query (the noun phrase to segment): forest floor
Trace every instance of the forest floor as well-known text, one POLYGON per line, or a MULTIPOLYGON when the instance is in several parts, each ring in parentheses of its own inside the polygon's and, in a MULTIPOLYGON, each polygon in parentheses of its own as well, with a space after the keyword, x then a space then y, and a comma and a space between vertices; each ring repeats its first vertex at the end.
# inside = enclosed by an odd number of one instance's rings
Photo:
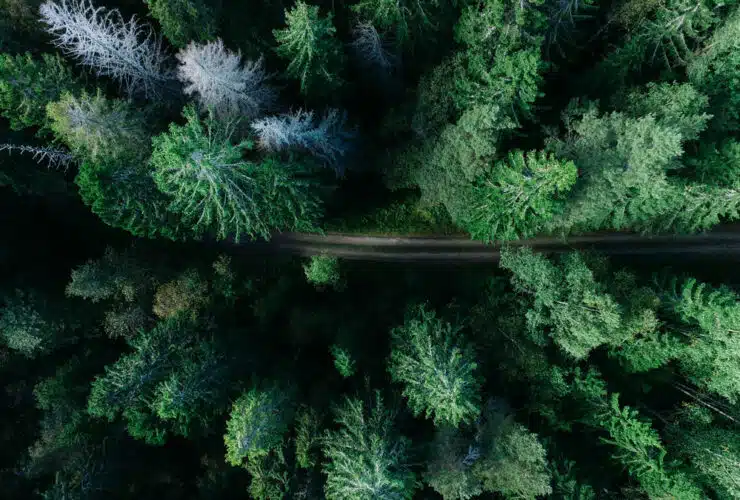
MULTIPOLYGON (((238 245, 246 250, 286 253, 305 256, 324 254, 349 259, 377 261, 414 261, 477 262, 498 261, 500 254, 500 245, 492 245, 455 236, 389 237, 334 233, 320 234, 287 232, 274 235, 269 242, 246 242, 238 245)), ((726 257, 740 256, 740 224, 728 224, 719 226, 710 232, 692 235, 648 235, 629 233, 594 233, 564 238, 552 237, 541 237, 508 243, 517 246, 526 245, 543 252, 558 253, 576 250, 592 250, 612 256, 664 255, 668 256, 693 255, 714 255, 726 257)))

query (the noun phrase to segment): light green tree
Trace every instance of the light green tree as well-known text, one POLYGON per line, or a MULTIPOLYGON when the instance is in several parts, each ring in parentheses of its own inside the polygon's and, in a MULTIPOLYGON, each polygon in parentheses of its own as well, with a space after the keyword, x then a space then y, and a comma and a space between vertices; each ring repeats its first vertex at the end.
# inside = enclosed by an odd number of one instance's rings
POLYGON ((517 151, 509 154, 506 162, 498 162, 492 171, 479 180, 473 195, 475 205, 468 229, 473 238, 488 241, 508 240, 529 237, 545 230, 556 215, 562 213, 567 193, 576 182, 577 168, 572 161, 559 161, 552 155, 535 151, 525 153, 517 151))
POLYGON ((59 100, 49 104, 47 110, 50 126, 56 137, 63 142, 80 158, 87 158, 95 162, 103 158, 124 161, 144 161, 150 149, 148 129, 145 116, 125 101, 108 99, 99 91, 93 96, 83 91, 79 97, 65 92, 59 100))
POLYGON ((342 377, 347 378, 352 377, 356 371, 356 365, 355 361, 348 350, 336 344, 330 346, 330 351, 334 359, 334 365, 335 367, 342 377))
POLYGON ((169 130, 153 139, 154 150, 151 157, 152 175, 159 190, 172 198, 168 209, 179 216, 182 222, 196 235, 211 233, 222 239, 233 237, 238 241, 243 236, 268 238, 273 230, 312 230, 319 213, 319 202, 306 166, 295 161, 284 161, 268 157, 257 163, 242 159, 243 153, 251 148, 251 142, 244 141, 234 145, 231 141, 232 128, 209 119, 202 121, 191 106, 184 113, 187 122, 183 125, 171 124, 169 130))
POLYGON ((416 485, 414 474, 410 469, 408 462, 409 440, 396 434, 393 427, 393 415, 384 408, 380 395, 376 394, 373 402, 367 408, 360 399, 347 398, 335 409, 335 420, 340 429, 327 432, 324 438, 323 451, 328 460, 322 468, 327 477, 325 487, 326 498, 330 500, 345 500, 412 499, 416 485))
POLYGON ((291 420, 292 410, 289 394, 276 386, 267 390, 251 389, 234 402, 227 425, 227 431, 224 437, 226 448, 226 461, 235 466, 241 466, 245 459, 250 460, 268 455, 271 451, 279 449, 282 445, 283 438, 288 429, 291 420))
POLYGON ((339 86, 341 82, 337 74, 343 59, 341 45, 334 36, 336 31, 332 23, 332 14, 322 18, 319 13, 319 7, 309 5, 299 0, 290 11, 286 10, 285 15, 287 28, 272 31, 278 44, 277 55, 289 61, 286 72, 289 76, 299 80, 302 93, 320 91, 325 93, 339 86))
POLYGON ((0 308, 0 336, 9 348, 22 354, 29 359, 49 352, 68 340, 68 332, 63 320, 51 307, 47 299, 34 292, 25 293, 19 290, 14 294, 4 298, 4 307, 0 308))
POLYGON ((8 119, 12 129, 17 130, 28 127, 41 127, 41 130, 48 132, 48 122, 45 111, 47 104, 55 101, 66 91, 76 91, 81 84, 59 55, 43 54, 37 60, 27 53, 23 55, 14 55, 0 54, 0 115, 8 119))
POLYGON ((327 255, 316 255, 311 257, 309 262, 303 266, 305 275, 308 282, 317 286, 329 286, 335 288, 341 286, 341 278, 339 264, 339 258, 327 255))
POLYGON ((477 372, 477 365, 472 348, 463 341, 460 334, 461 328, 437 317, 434 311, 429 311, 425 305, 413 307, 403 325, 392 330, 392 346, 388 369, 393 381, 403 383, 403 392, 413 413, 433 419, 435 424, 455 426, 473 421, 480 413, 480 382, 477 372))
POLYGON ((92 259, 72 270, 70 281, 66 288, 66 295, 72 297, 79 297, 95 303, 103 300, 116 299, 131 303, 137 300, 151 285, 152 277, 144 265, 133 254, 130 250, 118 251, 109 246, 100 259, 92 259))

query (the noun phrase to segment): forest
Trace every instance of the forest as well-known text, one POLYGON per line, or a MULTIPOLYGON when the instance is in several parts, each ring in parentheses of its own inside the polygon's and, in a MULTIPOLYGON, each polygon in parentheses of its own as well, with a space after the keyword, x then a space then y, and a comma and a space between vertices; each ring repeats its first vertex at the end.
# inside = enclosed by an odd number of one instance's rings
POLYGON ((0 0, 0 499, 257 499, 402 500, 406 499, 721 500, 740 498, 740 278, 737 255, 607 256, 591 251, 540 252, 527 246, 527 239, 610 233, 643 235, 703 233, 740 217, 740 2, 726 0, 0 0), (468 238, 502 248, 497 263, 385 262, 254 250, 280 233, 468 238))

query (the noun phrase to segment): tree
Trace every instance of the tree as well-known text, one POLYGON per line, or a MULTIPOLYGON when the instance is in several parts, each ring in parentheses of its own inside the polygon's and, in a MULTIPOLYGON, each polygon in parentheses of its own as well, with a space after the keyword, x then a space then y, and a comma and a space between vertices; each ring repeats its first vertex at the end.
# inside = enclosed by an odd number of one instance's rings
POLYGON ((475 476, 473 466, 481 457, 481 449, 475 439, 463 435, 459 430, 451 428, 437 428, 424 475, 424 481, 446 500, 467 500, 480 495, 483 491, 481 480, 475 476))
POLYGON ((93 161, 99 161, 102 157, 124 161, 143 161, 149 149, 149 136, 145 116, 123 100, 109 100, 99 91, 94 95, 90 95, 83 91, 78 98, 65 92, 58 101, 51 103, 47 106, 47 113, 50 123, 50 127, 57 139, 65 143, 78 158, 88 158, 93 161))
POLYGON ((48 122, 45 110, 48 103, 55 101, 65 92, 76 91, 80 83, 59 55, 41 54, 40 59, 34 59, 30 53, 12 56, 0 53, 0 113, 9 120, 12 130, 18 130, 28 127, 40 127, 42 131, 47 131, 48 122))
POLYGON ((674 288, 664 295, 666 302, 675 311, 679 324, 689 327, 689 347, 681 350, 678 359, 681 368, 691 381, 706 390, 716 393, 734 404, 740 396, 740 379, 737 372, 740 358, 740 342, 736 333, 740 328, 740 306, 737 295, 725 287, 714 289, 693 279, 688 279, 679 286, 674 282, 674 288))
POLYGON ((514 421, 511 415, 507 415, 502 406, 497 401, 488 401, 482 421, 479 425, 480 459, 473 464, 473 474, 480 480, 484 491, 496 492, 506 497, 532 499, 552 493, 551 483, 551 474, 548 468, 545 449, 539 441, 538 436, 514 421))
POLYGON ((703 143, 695 157, 687 158, 686 164, 694 170, 694 176, 699 182, 718 187, 736 189, 740 188, 740 142, 733 139, 727 139, 719 143, 703 143))
POLYGON ((352 47, 361 65, 378 70, 383 73, 389 72, 396 63, 396 57, 388 50, 384 41, 373 24, 369 22, 358 22, 353 28, 352 32, 353 36, 352 47))
POLYGON ((562 213, 565 202, 564 197, 576 181, 577 169, 572 161, 559 161, 552 155, 534 151, 526 154, 516 151, 508 155, 507 161, 497 163, 492 172, 480 180, 473 196, 477 202, 468 229, 474 238, 489 241, 505 240, 531 237, 544 230, 557 214, 562 213))
POLYGON ((319 201, 314 193, 313 184, 308 175, 308 168, 294 161, 282 162, 274 158, 265 158, 259 163, 242 160, 243 151, 250 149, 250 143, 245 141, 235 145, 230 142, 232 129, 209 119, 201 121, 192 107, 187 107, 184 113, 186 125, 171 124, 168 131, 154 138, 151 164, 154 170, 152 175, 160 191, 170 196, 172 200, 168 209, 177 214, 197 237, 209 231, 221 239, 232 237, 238 241, 242 236, 269 238, 271 230, 311 230, 319 212, 319 201))
POLYGON ((276 91, 266 83, 269 77, 265 72, 263 59, 248 61, 243 66, 240 54, 232 52, 225 48, 221 39, 203 45, 192 42, 177 54, 177 58, 180 63, 178 70, 178 77, 185 84, 184 93, 191 95, 196 94, 199 104, 203 109, 213 111, 222 118, 245 116, 248 119, 254 119, 272 107, 276 98, 276 91))
POLYGON ((226 461, 232 465, 237 466, 242 465, 244 459, 251 460, 268 455, 272 450, 278 450, 282 445, 282 441, 290 423, 292 412, 290 397, 287 392, 277 387, 273 387, 265 390, 251 389, 234 402, 227 425, 227 431, 224 437, 226 448, 226 461))
POLYGON ((694 429, 681 429, 681 433, 678 437, 678 448, 690 458, 692 466, 703 476, 705 484, 714 490, 719 498, 737 498, 740 494, 740 478, 737 467, 740 463, 740 450, 737 431, 720 428, 699 428, 694 429))
POLYGON ((152 312, 160 318, 168 318, 180 314, 188 313, 195 318, 198 314, 208 303, 208 286, 195 269, 190 269, 181 274, 178 278, 163 284, 157 288, 154 297, 152 312))
POLYGON ((356 371, 356 365, 355 361, 348 350, 338 345, 335 344, 330 347, 330 352, 334 359, 334 365, 335 367, 342 377, 347 378, 352 377, 356 371))
POLYGON ((53 37, 55 45, 75 58, 82 64, 90 67, 100 76, 107 76, 119 81, 126 92, 132 95, 139 93, 151 98, 158 96, 166 86, 170 84, 171 76, 165 68, 167 57, 158 38, 150 28, 142 25, 134 18, 127 22, 117 9, 107 11, 101 7, 96 8, 87 0, 62 0, 60 4, 50 0, 40 6, 41 21, 47 25, 46 29, 53 37))
POLYGON ((310 262, 303 267, 306 278, 308 282, 316 286, 323 286, 338 287, 341 283, 341 278, 338 258, 326 255, 319 255, 310 257, 310 262))
POLYGON ((131 303, 140 298, 147 290, 151 284, 152 277, 146 268, 133 254, 130 250, 117 251, 111 247, 107 247, 102 258, 95 260, 91 259, 71 271, 71 279, 66 289, 67 296, 74 297, 79 297, 95 303, 103 300, 116 299, 131 303))
POLYGON ((270 152, 279 152, 293 149, 306 151, 328 165, 335 169, 337 175, 341 175, 343 171, 342 158, 349 152, 350 146, 349 142, 354 134, 345 127, 346 115, 335 109, 329 109, 321 120, 315 120, 313 112, 300 110, 278 116, 266 117, 252 122, 251 127, 258 137, 259 147, 270 152))
POLYGON ((416 34, 425 28, 429 29, 433 27, 432 15, 433 11, 439 4, 437 0, 423 0, 415 1, 405 0, 397 2, 386 0, 362 0, 352 6, 352 10, 356 12, 361 18, 365 19, 385 32, 393 32, 398 43, 405 44, 416 34))
POLYGON ((66 326, 59 316, 55 313, 46 299, 38 294, 17 291, 15 295, 6 297, 4 306, 0 311, 0 334, 9 348, 19 352, 28 358, 33 358, 39 355, 47 353, 66 341, 70 340, 66 326))
POLYGON ((216 31, 216 18, 212 8, 204 3, 203 0, 146 0, 151 16, 159 22, 163 33, 173 46, 180 48, 185 47, 189 42, 194 41, 202 42, 212 40, 216 31))
POLYGON ((322 91, 326 93, 339 86, 340 82, 337 71, 342 62, 342 53, 341 46, 334 36, 336 30, 333 25, 331 14, 324 18, 319 17, 319 6, 310 6, 304 2, 299 0, 290 11, 286 10, 285 15, 287 28, 272 31, 278 44, 277 55, 290 61, 286 71, 288 76, 299 80, 301 92, 305 94, 311 91, 322 91))
POLYGON ((405 437, 397 435, 393 428, 393 414, 385 409, 380 395, 376 394, 373 403, 367 407, 361 400, 353 398, 345 398, 342 404, 335 408, 335 421, 340 429, 326 432, 323 443, 323 451, 328 460, 323 467, 323 472, 327 477, 325 487, 326 499, 333 500, 412 499, 416 485, 414 474, 410 469, 407 461, 409 442, 405 437))
POLYGON ((531 337, 540 343, 544 329, 557 345, 568 354, 577 359, 585 358, 591 350, 604 344, 619 345, 628 337, 622 319, 623 312, 620 306, 601 284, 595 280, 592 272, 579 254, 573 253, 563 256, 561 269, 550 263, 543 256, 533 254, 531 250, 525 247, 517 250, 506 250, 502 253, 501 266, 515 274, 512 282, 516 290, 533 296, 532 308, 527 314, 527 324, 531 337))
POLYGON ((476 372, 477 366, 472 349, 460 339, 460 327, 436 317, 434 312, 422 305, 411 309, 404 325, 391 330, 392 348, 388 369, 393 381, 404 384, 403 394, 407 398, 409 406, 415 415, 424 414, 426 418, 432 418, 436 425, 457 426, 462 423, 471 423, 480 413, 480 382, 476 372))

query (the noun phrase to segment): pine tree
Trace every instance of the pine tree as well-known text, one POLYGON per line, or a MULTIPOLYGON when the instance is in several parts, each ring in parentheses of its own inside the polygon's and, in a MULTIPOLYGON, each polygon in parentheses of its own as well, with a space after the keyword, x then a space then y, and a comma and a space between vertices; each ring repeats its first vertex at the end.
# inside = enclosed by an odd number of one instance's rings
POLYGON ((83 92, 78 98, 66 92, 59 100, 48 105, 47 112, 51 129, 57 138, 66 144, 77 157, 89 159, 96 162, 104 157, 110 161, 144 161, 149 148, 149 136, 145 116, 123 100, 107 100, 99 90, 94 96, 83 92))
POLYGON ((111 247, 107 247, 102 258, 94 260, 92 259, 71 271, 71 278, 66 290, 67 296, 84 298, 94 303, 104 300, 115 299, 131 303, 140 298, 150 286, 152 277, 142 263, 129 250, 117 251, 111 247))
POLYGON ((393 33, 398 44, 402 45, 407 43, 425 29, 431 29, 434 25, 433 16, 439 5, 438 0, 406 0, 400 1, 378 0, 362 0, 352 6, 352 10, 358 14, 360 18, 365 19, 385 32, 393 33))
POLYGON ((40 59, 35 59, 27 52, 26 54, 12 56, 0 53, 0 114, 9 120, 12 130, 18 130, 28 127, 41 127, 42 132, 47 130, 46 104, 58 100, 63 92, 73 92, 81 85, 70 69, 58 55, 42 54, 40 59))
POLYGON ((214 10, 201 0, 145 0, 151 16, 158 21, 164 35, 175 47, 182 48, 192 41, 203 42, 211 40, 215 37, 216 27, 216 22, 214 10))
POLYGON ((171 84, 171 76, 165 68, 166 56, 159 39, 150 28, 139 24, 135 18, 125 21, 117 8, 106 12, 105 8, 95 7, 87 0, 62 0, 60 4, 50 0, 40 6, 41 20, 47 25, 46 29, 53 37, 56 46, 79 60, 81 64, 91 67, 99 76, 107 76, 119 81, 128 94, 141 93, 148 97, 155 97, 161 94, 163 89, 171 84))
POLYGON ((355 361, 348 350, 338 345, 335 344, 330 347, 330 352, 334 360, 334 365, 335 367, 342 377, 347 378, 352 377, 356 371, 356 365, 355 361))
POLYGON ((324 18, 319 15, 319 7, 309 5, 299 0, 290 11, 286 10, 285 15, 287 28, 272 31, 278 44, 277 55, 290 61, 286 71, 288 76, 300 80, 301 93, 316 92, 327 93, 341 84, 337 74, 343 59, 341 46, 334 37, 335 31, 331 14, 324 18))
POLYGON ((433 419, 435 425, 457 426, 462 423, 471 423, 480 413, 480 382, 476 373, 477 365, 471 348, 460 339, 460 327, 450 324, 422 305, 412 309, 404 325, 391 331, 392 349, 388 369, 393 381, 403 383, 403 392, 413 413, 433 419))
POLYGON ((367 408, 360 399, 346 398, 335 410, 335 421, 340 429, 326 432, 323 443, 323 451, 328 460, 323 467, 323 472, 327 477, 325 487, 326 499, 334 500, 412 499, 416 485, 414 475, 408 464, 408 450, 410 443, 405 437, 397 435, 393 427, 393 414, 385 409, 380 395, 376 394, 374 400, 367 408))
POLYGON ((226 461, 235 466, 240 466, 246 458, 249 461, 268 455, 270 452, 281 448, 283 439, 291 420, 292 412, 290 397, 286 391, 277 387, 273 387, 267 390, 251 389, 234 402, 227 425, 227 431, 224 437, 226 448, 226 461))
POLYGON ((733 139, 727 139, 719 143, 702 143, 695 157, 686 159, 686 164, 693 169, 693 175, 699 182, 718 187, 740 189, 740 142, 733 139))
POLYGON ((362 66, 376 70, 382 73, 388 73, 394 66, 397 62, 397 58, 388 50, 387 45, 373 24, 369 22, 358 22, 353 28, 352 33, 353 35, 352 48, 357 58, 362 66))
POLYGON ((5 297, 4 306, 0 311, 0 336, 9 348, 22 354, 29 359, 47 353, 68 341, 72 340, 62 317, 55 312, 53 307, 46 298, 37 293, 16 291, 14 295, 5 297))
POLYGON ((468 228, 473 238, 489 241, 497 241, 530 237, 545 229, 555 216, 563 211, 565 196, 576 181, 577 169, 573 162, 559 161, 551 155, 535 151, 525 154, 517 151, 509 154, 506 162, 499 162, 490 174, 481 179, 473 195, 477 202, 468 228))
POLYGON ((272 230, 311 230, 319 210, 319 203, 314 193, 312 181, 306 177, 307 168, 295 162, 282 162, 273 158, 265 158, 258 164, 242 159, 243 152, 252 146, 247 140, 235 145, 230 142, 232 129, 209 118, 202 122, 193 109, 189 106, 184 112, 186 123, 182 126, 171 123, 169 131, 153 138, 154 150, 152 156, 153 177, 159 190, 173 198, 168 210, 177 214, 196 236, 211 232, 221 239, 232 237, 237 241, 243 236, 268 238, 272 230))
POLYGON ((212 111, 223 118, 244 116, 248 119, 256 118, 272 107, 276 99, 276 91, 266 83, 269 77, 265 72, 263 58, 242 64, 240 53, 232 52, 225 48, 221 39, 205 44, 190 43, 176 55, 180 64, 177 77, 185 84, 184 93, 191 95, 195 94, 202 109, 212 111))
POLYGON ((427 467, 423 476, 426 483, 430 486, 446 500, 466 500, 479 496, 483 491, 481 480, 475 476, 473 467, 476 462, 481 459, 481 449, 478 442, 473 438, 463 435, 459 430, 450 428, 437 428, 427 461, 427 467))
POLYGON ((689 457, 693 468, 703 476, 703 482, 716 492, 718 498, 737 498, 740 494, 740 444, 740 436, 737 431, 720 428, 698 428, 696 429, 682 429, 678 437, 678 447, 682 453, 689 457))

